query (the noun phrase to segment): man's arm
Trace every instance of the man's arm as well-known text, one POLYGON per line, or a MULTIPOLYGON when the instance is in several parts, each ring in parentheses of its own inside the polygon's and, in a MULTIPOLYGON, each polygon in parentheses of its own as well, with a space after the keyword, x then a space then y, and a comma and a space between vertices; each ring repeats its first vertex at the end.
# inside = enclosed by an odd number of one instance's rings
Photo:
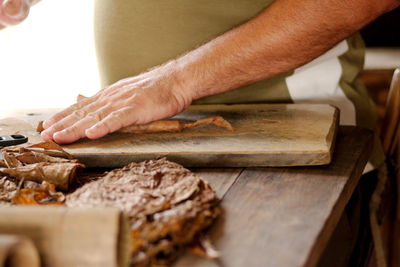
POLYGON ((227 91, 268 78, 293 69, 314 59, 382 14, 400 5, 400 0, 277 0, 256 17, 190 52, 180 57, 141 75, 123 80, 102 90, 94 96, 83 100, 45 121, 42 136, 45 140, 52 139, 60 143, 69 143, 85 136, 92 138, 99 138, 122 127, 135 123, 140 124, 172 116, 186 108, 195 99, 227 91))

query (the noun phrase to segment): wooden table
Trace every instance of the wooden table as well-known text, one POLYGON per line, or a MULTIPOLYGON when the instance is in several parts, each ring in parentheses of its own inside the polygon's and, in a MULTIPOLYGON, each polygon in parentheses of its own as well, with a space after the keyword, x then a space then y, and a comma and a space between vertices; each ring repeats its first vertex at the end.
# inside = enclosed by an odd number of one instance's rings
POLYGON ((220 259, 216 261, 201 258, 193 255, 184 254, 173 266, 224 266, 228 267, 243 266, 253 267, 260 266, 288 267, 299 266, 315 266, 319 259, 344 209, 358 182, 371 151, 372 145, 372 132, 355 127, 340 127, 333 160, 329 166, 284 168, 269 168, 199 169, 193 170, 209 182, 222 200, 221 205, 223 212, 221 216, 210 230, 211 239, 222 255, 220 259))
MULTIPOLYGON (((357 127, 347 126, 340 126, 332 163, 328 166, 277 168, 231 168, 197 169, 193 170, 208 181, 214 189, 221 200, 222 214, 210 230, 211 241, 221 253, 221 258, 215 261, 202 258, 188 254, 182 255, 174 265, 176 267, 198 266, 241 267, 274 266, 272 267, 316 266, 339 219, 358 182, 372 149, 372 132, 357 127)), ((8 116, 17 116, 27 113, 23 110, 9 111, 8 116)), ((45 109, 43 114, 47 114, 52 111, 45 109)))

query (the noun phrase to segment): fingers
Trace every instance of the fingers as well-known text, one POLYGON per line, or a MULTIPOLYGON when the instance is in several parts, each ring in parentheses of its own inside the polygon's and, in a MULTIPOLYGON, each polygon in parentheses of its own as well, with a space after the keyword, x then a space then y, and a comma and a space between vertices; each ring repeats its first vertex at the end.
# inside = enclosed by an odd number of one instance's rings
POLYGON ((79 95, 77 99, 77 103, 47 119, 43 124, 45 129, 42 133, 42 139, 47 140, 52 139, 58 143, 64 144, 73 142, 85 136, 91 139, 97 139, 128 125, 147 123, 151 121, 165 118, 176 114, 185 108, 185 103, 184 98, 177 96, 173 89, 177 86, 174 83, 176 79, 169 79, 164 77, 166 74, 165 69, 157 70, 157 68, 146 73, 134 77, 121 80, 110 86, 103 89, 94 96, 89 98, 79 95))
MULTIPOLYGON (((74 104, 60 112, 57 113, 44 121, 43 124, 44 129, 48 129, 49 128, 56 123, 60 121, 74 112, 83 109, 84 111, 85 106, 88 106, 97 100, 97 96, 94 96, 94 97, 82 99, 78 102, 74 104)), ((88 113, 92 110, 87 110, 87 114, 88 113)))
MULTIPOLYGON (((87 105, 79 108, 85 100, 78 103, 55 115, 43 123, 45 130, 40 134, 44 140, 49 140, 54 139, 54 135, 55 133, 68 128, 72 126, 79 121, 85 119, 84 122, 88 125, 89 121, 93 124, 102 119, 102 117, 98 117, 101 115, 97 115, 91 114, 99 109, 99 103, 90 103, 87 105)), ((76 136, 80 136, 78 139, 84 136, 82 132, 79 132, 79 128, 73 131, 74 136, 73 140, 76 136)), ((71 129, 67 132, 71 133, 71 129)))
POLYGON ((127 107, 114 111, 113 111, 102 120, 98 122, 91 127, 86 130, 85 133, 86 136, 91 139, 97 139, 103 137, 109 133, 114 132, 128 125, 132 124, 136 122, 134 108, 132 107, 127 107))
POLYGON ((94 125, 103 119, 109 113, 109 109, 110 108, 106 107, 91 113, 76 122, 70 126, 60 131, 55 132, 53 135, 53 140, 60 144, 71 143, 82 138, 86 136, 86 130, 94 125))

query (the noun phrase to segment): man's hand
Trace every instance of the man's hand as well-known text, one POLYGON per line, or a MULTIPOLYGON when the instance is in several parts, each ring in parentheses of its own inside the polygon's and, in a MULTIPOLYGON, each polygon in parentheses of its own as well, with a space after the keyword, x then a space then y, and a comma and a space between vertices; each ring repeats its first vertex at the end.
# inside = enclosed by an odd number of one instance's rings
POLYGON ((385 12, 399 5, 400 0, 325 0, 321 1, 309 0, 276 0, 268 8, 252 19, 167 64, 139 76, 123 80, 101 91, 94 96, 83 100, 45 121, 44 126, 46 130, 41 134, 44 140, 52 139, 59 143, 71 143, 83 137, 98 138, 131 124, 142 124, 172 116, 183 110, 194 100, 207 96, 221 93, 277 75, 294 69, 314 59, 385 12))
POLYGON ((96 95, 86 98, 83 97, 75 104, 46 120, 43 124, 44 130, 41 135, 44 140, 52 139, 58 143, 70 143, 84 137, 95 139, 102 137, 123 127, 133 124, 143 124, 175 115, 191 104, 192 98, 184 93, 183 86, 175 77, 172 62, 135 77, 125 79, 99 91, 96 95))

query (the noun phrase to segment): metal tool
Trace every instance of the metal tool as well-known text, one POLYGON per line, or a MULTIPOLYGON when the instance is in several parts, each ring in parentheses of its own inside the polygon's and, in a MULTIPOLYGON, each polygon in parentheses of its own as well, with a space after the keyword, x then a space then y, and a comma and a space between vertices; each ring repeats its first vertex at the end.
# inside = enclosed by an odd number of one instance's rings
POLYGON ((23 135, 17 134, 11 134, 13 135, 8 135, 0 136, 0 147, 4 147, 9 146, 16 145, 20 144, 25 143, 28 141, 28 137, 23 135))

